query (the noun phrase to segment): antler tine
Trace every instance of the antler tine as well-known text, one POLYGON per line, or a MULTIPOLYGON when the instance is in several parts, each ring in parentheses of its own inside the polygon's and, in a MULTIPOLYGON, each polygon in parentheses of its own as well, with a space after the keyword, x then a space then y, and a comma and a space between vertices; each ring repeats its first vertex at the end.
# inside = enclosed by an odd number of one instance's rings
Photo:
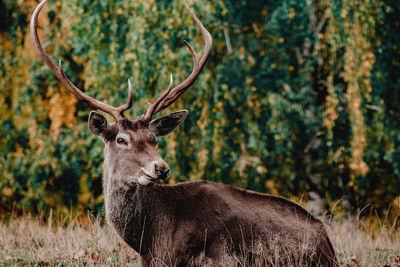
POLYGON ((171 73, 170 76, 170 83, 168 87, 156 101, 147 108, 143 115, 143 118, 148 121, 150 121, 156 112, 158 107, 163 105, 167 96, 170 92, 173 85, 173 77, 171 73))
POLYGON ((45 51, 40 42, 37 32, 37 19, 40 12, 42 8, 48 0, 42 0, 36 8, 32 15, 30 23, 30 30, 32 39, 37 52, 53 73, 64 86, 79 99, 85 101, 91 106, 95 108, 99 109, 113 116, 117 121, 125 119, 123 112, 131 107, 132 103, 132 89, 129 79, 128 82, 128 90, 129 90, 127 103, 117 108, 104 103, 97 100, 85 94, 72 83, 65 74, 62 68, 61 61, 60 59, 59 62, 58 68, 45 51))
POLYGON ((120 113, 122 113, 127 110, 131 108, 133 100, 133 91, 131 83, 129 79, 128 80, 128 99, 126 104, 124 104, 117 108, 120 113))
POLYGON ((172 89, 168 88, 153 104, 148 107, 144 114, 144 118, 147 120, 151 120, 156 113, 166 108, 176 101, 179 97, 197 78, 205 64, 210 54, 212 46, 212 38, 209 32, 205 28, 197 17, 187 4, 186 2, 183 3, 196 23, 199 27, 202 33, 205 43, 205 47, 203 55, 199 61, 196 53, 192 46, 185 40, 185 44, 191 52, 193 61, 193 69, 191 74, 183 82, 172 89), (170 91, 167 93, 165 92, 170 91))

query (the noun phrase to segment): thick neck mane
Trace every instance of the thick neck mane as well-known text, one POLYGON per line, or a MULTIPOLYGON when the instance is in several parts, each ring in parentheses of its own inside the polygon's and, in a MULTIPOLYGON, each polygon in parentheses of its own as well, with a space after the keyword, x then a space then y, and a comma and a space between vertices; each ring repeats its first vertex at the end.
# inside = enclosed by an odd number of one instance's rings
MULTIPOLYGON (((144 249, 149 250, 155 235, 164 236, 167 231, 166 225, 170 225, 174 219, 171 215, 171 210, 175 209, 174 196, 176 192, 169 186, 153 184, 149 186, 134 185, 128 186, 121 184, 118 181, 112 180, 107 185, 107 193, 105 198, 106 208, 106 217, 108 221, 125 241, 138 252, 144 249)), ((167 243, 167 240, 162 241, 167 243)))

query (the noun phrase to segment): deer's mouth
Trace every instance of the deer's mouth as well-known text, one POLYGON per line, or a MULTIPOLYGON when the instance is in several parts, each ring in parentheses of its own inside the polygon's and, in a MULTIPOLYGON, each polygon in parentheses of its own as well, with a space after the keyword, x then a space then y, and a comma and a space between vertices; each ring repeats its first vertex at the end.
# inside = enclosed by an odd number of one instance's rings
POLYGON ((153 177, 152 176, 147 174, 142 170, 138 179, 138 183, 142 185, 147 185, 151 183, 153 183, 158 179, 153 177))
POLYGON ((154 182, 158 179, 156 178, 155 178, 147 174, 142 175, 145 176, 145 177, 153 182, 154 182))

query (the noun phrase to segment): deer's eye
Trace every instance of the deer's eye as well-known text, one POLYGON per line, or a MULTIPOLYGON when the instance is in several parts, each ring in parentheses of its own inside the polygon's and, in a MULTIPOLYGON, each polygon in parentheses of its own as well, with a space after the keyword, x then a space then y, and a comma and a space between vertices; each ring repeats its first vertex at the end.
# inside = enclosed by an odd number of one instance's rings
POLYGON ((127 145, 127 141, 123 138, 119 137, 118 139, 117 137, 117 142, 118 144, 127 145))

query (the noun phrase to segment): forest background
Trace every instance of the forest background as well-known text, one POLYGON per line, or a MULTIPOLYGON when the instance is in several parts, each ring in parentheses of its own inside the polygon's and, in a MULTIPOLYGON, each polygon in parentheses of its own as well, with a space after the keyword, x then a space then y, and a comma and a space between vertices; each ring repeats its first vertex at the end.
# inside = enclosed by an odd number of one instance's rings
MULTIPOLYGON (((354 212, 363 208, 383 214, 389 212, 397 216, 400 211, 400 0, 325 0, 275 1, 193 0, 188 2, 214 38, 212 54, 197 81, 179 100, 164 113, 186 108, 190 111, 187 119, 175 133, 159 140, 159 150, 173 170, 169 183, 193 180, 211 180, 262 192, 277 194, 297 200, 320 199, 327 210, 354 212)), ((38 1, 0 0, 0 215, 23 210, 34 213, 55 210, 67 212, 72 209, 102 213, 101 167, 103 159, 103 143, 88 131, 87 120, 91 109, 86 103, 80 102, 61 85, 35 53, 29 34, 28 27, 30 16, 38 1)), ((188 76, 192 68, 192 59, 182 40, 188 40, 197 51, 202 51, 204 39, 180 1, 92 0, 76 0, 60 1, 49 0, 39 19, 39 37, 54 61, 60 58, 67 76, 90 96, 117 106, 125 102, 127 95, 127 80, 131 79, 134 90, 134 105, 126 114, 130 119, 140 115, 151 101, 167 87, 170 72, 177 84, 188 76)))

